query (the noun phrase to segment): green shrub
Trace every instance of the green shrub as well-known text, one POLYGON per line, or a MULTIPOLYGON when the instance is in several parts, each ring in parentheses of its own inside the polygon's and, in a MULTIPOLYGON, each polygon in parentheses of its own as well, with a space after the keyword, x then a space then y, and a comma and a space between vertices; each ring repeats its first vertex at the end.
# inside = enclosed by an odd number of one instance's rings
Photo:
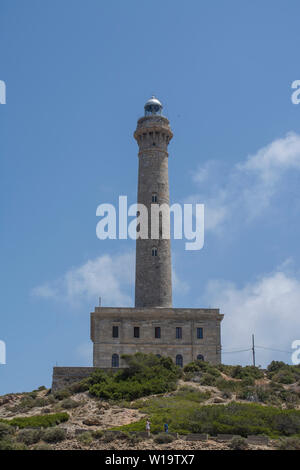
POLYGON ((242 386, 240 387, 245 387, 254 386, 255 384, 255 379, 253 377, 249 376, 244 378, 243 378, 240 384, 242 386))
POLYGON ((14 431, 13 429, 10 425, 3 422, 0 422, 0 440, 1 440, 14 433, 14 431))
POLYGON ((220 373, 217 367, 207 362, 197 360, 186 365, 183 369, 184 374, 191 373, 195 375, 197 375, 200 373, 207 373, 213 376, 218 377, 220 376, 220 373))
POLYGON ((102 440, 107 443, 116 440, 125 440, 129 438, 128 432, 120 431, 118 432, 105 432, 103 435, 102 440))
POLYGON ((18 426, 20 429, 28 427, 32 428, 39 427, 49 427, 67 421, 69 418, 69 414, 65 413, 59 413, 43 415, 38 415, 26 417, 18 417, 8 420, 1 419, 0 422, 7 424, 11 426, 18 426))
POLYGON ((272 361, 268 367, 267 372, 268 378, 275 382, 283 383, 284 384, 288 384, 296 382, 300 379, 300 365, 289 365, 282 362, 276 361, 272 361))
POLYGON ((0 451, 3 450, 27 450, 27 446, 26 445, 22 443, 18 443, 8 437, 4 438, 6 439, 0 440, 0 451))
POLYGON ((291 437, 289 438, 281 439, 278 448, 281 450, 300 450, 300 438, 291 437))
POLYGON ((89 390, 89 384, 87 380, 86 379, 80 382, 77 382, 69 386, 68 388, 71 394, 75 394, 84 392, 88 390, 89 390))
POLYGON ((213 375, 209 373, 205 373, 201 378, 199 383, 204 386, 216 386, 217 381, 216 376, 213 375))
POLYGON ((291 384, 295 382, 295 377, 291 370, 286 369, 282 369, 272 376, 273 381, 284 384, 291 384))
POLYGON ((45 450, 45 451, 52 450, 51 446, 45 443, 40 443, 34 446, 34 450, 42 451, 45 450))
POLYGON ((50 428, 43 431, 42 435, 42 439, 47 442, 50 443, 54 443, 62 441, 66 439, 66 430, 62 428, 56 427, 52 428, 50 428))
POLYGON ((163 444, 169 443, 174 441, 175 440, 173 436, 167 433, 161 433, 156 436, 155 436, 154 440, 156 443, 163 444))
POLYGON ((273 361, 268 365, 267 370, 270 373, 277 372, 281 369, 284 368, 288 365, 281 361, 273 361))
POLYGON ((89 431, 85 432, 84 432, 77 437, 77 440, 81 443, 85 445, 90 445, 92 442, 94 438, 93 434, 89 431))
POLYGON ((229 446, 232 450, 244 450, 248 448, 248 444, 245 438, 236 436, 230 441, 229 446))
POLYGON ((206 400, 210 398, 212 394, 208 391, 202 392, 198 390, 194 387, 186 386, 182 386, 176 393, 176 395, 190 401, 193 401, 198 403, 206 400))
POLYGON ((95 439, 99 439, 103 438, 104 434, 104 431, 102 430, 95 430, 97 431, 93 431, 93 436, 95 439))
POLYGON ((231 380, 226 380, 220 377, 216 380, 215 385, 220 391, 227 392, 237 392, 241 387, 241 386, 240 382, 238 382, 231 380))
POLYGON ((126 355, 122 356, 123 360, 127 362, 128 367, 121 370, 114 374, 110 374, 102 371, 96 371, 88 380, 90 394, 103 399, 116 401, 123 400, 133 400, 147 395, 163 393, 175 390, 176 386, 177 380, 181 373, 178 367, 176 367, 170 358, 163 357, 159 358, 155 355, 149 354, 136 353, 135 355, 126 355))
POLYGON ((257 367, 253 366, 245 366, 243 367, 239 365, 235 366, 231 369, 231 377, 237 379, 245 379, 250 378, 255 379, 259 379, 264 377, 264 374, 262 370, 257 367))
POLYGON ((62 400, 70 397, 71 395, 71 394, 70 390, 66 389, 61 389, 63 390, 58 390, 53 393, 54 398, 57 400, 62 400))
POLYGON ((40 441, 41 439, 41 431, 36 429, 23 429, 18 433, 17 437, 17 441, 22 442, 27 445, 31 445, 36 443, 40 441))
POLYGON ((62 400, 60 404, 62 408, 67 409, 72 409, 77 407, 81 404, 80 403, 79 401, 76 401, 70 398, 65 398, 67 399, 62 400))

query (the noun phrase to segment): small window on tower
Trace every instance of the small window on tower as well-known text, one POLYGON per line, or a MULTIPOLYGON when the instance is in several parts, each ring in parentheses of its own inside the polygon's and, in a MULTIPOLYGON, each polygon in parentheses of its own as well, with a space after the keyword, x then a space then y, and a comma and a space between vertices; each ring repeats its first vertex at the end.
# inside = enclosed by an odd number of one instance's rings
POLYGON ((157 193, 152 193, 152 203, 157 203, 157 193))
POLYGON ((156 247, 153 247, 152 250, 152 256, 155 256, 156 257, 158 253, 158 251, 156 247))
POLYGON ((180 327, 176 327, 176 339, 182 339, 182 328, 180 327))
POLYGON ((134 338, 139 338, 140 336, 140 328, 138 327, 134 327, 134 338))
POLYGON ((114 338, 118 338, 119 336, 119 330, 118 326, 113 326, 112 329, 112 337, 114 338))
POLYGON ((155 338, 161 338, 161 328, 159 327, 155 327, 155 338))
POLYGON ((197 328, 197 339, 203 339, 203 328, 201 327, 199 328, 197 328))

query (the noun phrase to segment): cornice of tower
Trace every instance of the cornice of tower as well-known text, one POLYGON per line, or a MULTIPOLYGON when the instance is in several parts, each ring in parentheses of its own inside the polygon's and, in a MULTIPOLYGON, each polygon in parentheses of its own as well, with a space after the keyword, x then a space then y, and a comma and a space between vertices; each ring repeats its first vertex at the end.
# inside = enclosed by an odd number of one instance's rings
POLYGON ((152 116, 145 116, 140 118, 137 123, 137 127, 134 133, 134 138, 138 141, 139 136, 152 132, 156 132, 163 133, 168 137, 168 143, 172 139, 173 135, 170 126, 169 120, 163 116, 154 115, 152 116))

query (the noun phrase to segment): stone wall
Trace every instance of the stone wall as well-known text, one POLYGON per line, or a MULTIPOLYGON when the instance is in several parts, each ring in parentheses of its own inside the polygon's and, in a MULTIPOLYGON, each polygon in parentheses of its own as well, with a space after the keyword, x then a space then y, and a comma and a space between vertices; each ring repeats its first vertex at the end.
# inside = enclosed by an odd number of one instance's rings
POLYGON ((57 390, 62 389, 91 375, 95 371, 95 367, 53 367, 52 386, 52 392, 57 390))
POLYGON ((202 355, 206 361, 216 364, 221 362, 220 323, 223 317, 217 309, 184 309, 162 308, 113 308, 97 307, 91 315, 91 339, 93 343, 93 365, 100 368, 112 366, 112 355, 117 354, 120 358, 119 367, 126 367, 121 358, 121 354, 133 354, 138 352, 158 354, 171 357, 175 363, 177 355, 182 355, 184 365, 197 359, 197 355, 202 355), (112 338, 112 326, 119 326, 119 338, 112 338), (182 327, 182 339, 176 339, 176 327, 182 327), (140 338, 135 338, 133 334, 134 327, 140 327, 140 338), (161 327, 161 338, 155 338, 154 333, 157 326, 161 327), (197 339, 197 327, 203 328, 203 339, 197 339))

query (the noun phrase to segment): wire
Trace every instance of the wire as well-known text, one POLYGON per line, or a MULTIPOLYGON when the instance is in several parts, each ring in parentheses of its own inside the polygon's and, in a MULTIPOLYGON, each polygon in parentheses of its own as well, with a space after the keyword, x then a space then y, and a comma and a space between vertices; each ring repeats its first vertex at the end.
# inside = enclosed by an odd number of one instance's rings
POLYGON ((230 353, 230 354, 234 353, 238 353, 243 352, 250 351, 253 349, 249 348, 251 349, 236 350, 230 351, 223 351, 222 349, 222 353, 230 353))
POLYGON ((254 346, 257 348, 263 349, 267 350, 280 352, 284 353, 291 354, 294 352, 292 351, 288 351, 276 349, 264 347, 262 346, 254 346))
MULTIPOLYGON (((294 353, 292 352, 294 351, 289 351, 272 348, 265 347, 263 346, 259 346, 255 345, 255 349, 258 348, 273 351, 285 353, 290 354, 294 353)), ((254 348, 250 348, 246 349, 234 350, 225 351, 227 350, 222 350, 223 355, 224 354, 229 353, 227 354, 239 353, 243 352, 252 351, 253 349, 254 348)))

